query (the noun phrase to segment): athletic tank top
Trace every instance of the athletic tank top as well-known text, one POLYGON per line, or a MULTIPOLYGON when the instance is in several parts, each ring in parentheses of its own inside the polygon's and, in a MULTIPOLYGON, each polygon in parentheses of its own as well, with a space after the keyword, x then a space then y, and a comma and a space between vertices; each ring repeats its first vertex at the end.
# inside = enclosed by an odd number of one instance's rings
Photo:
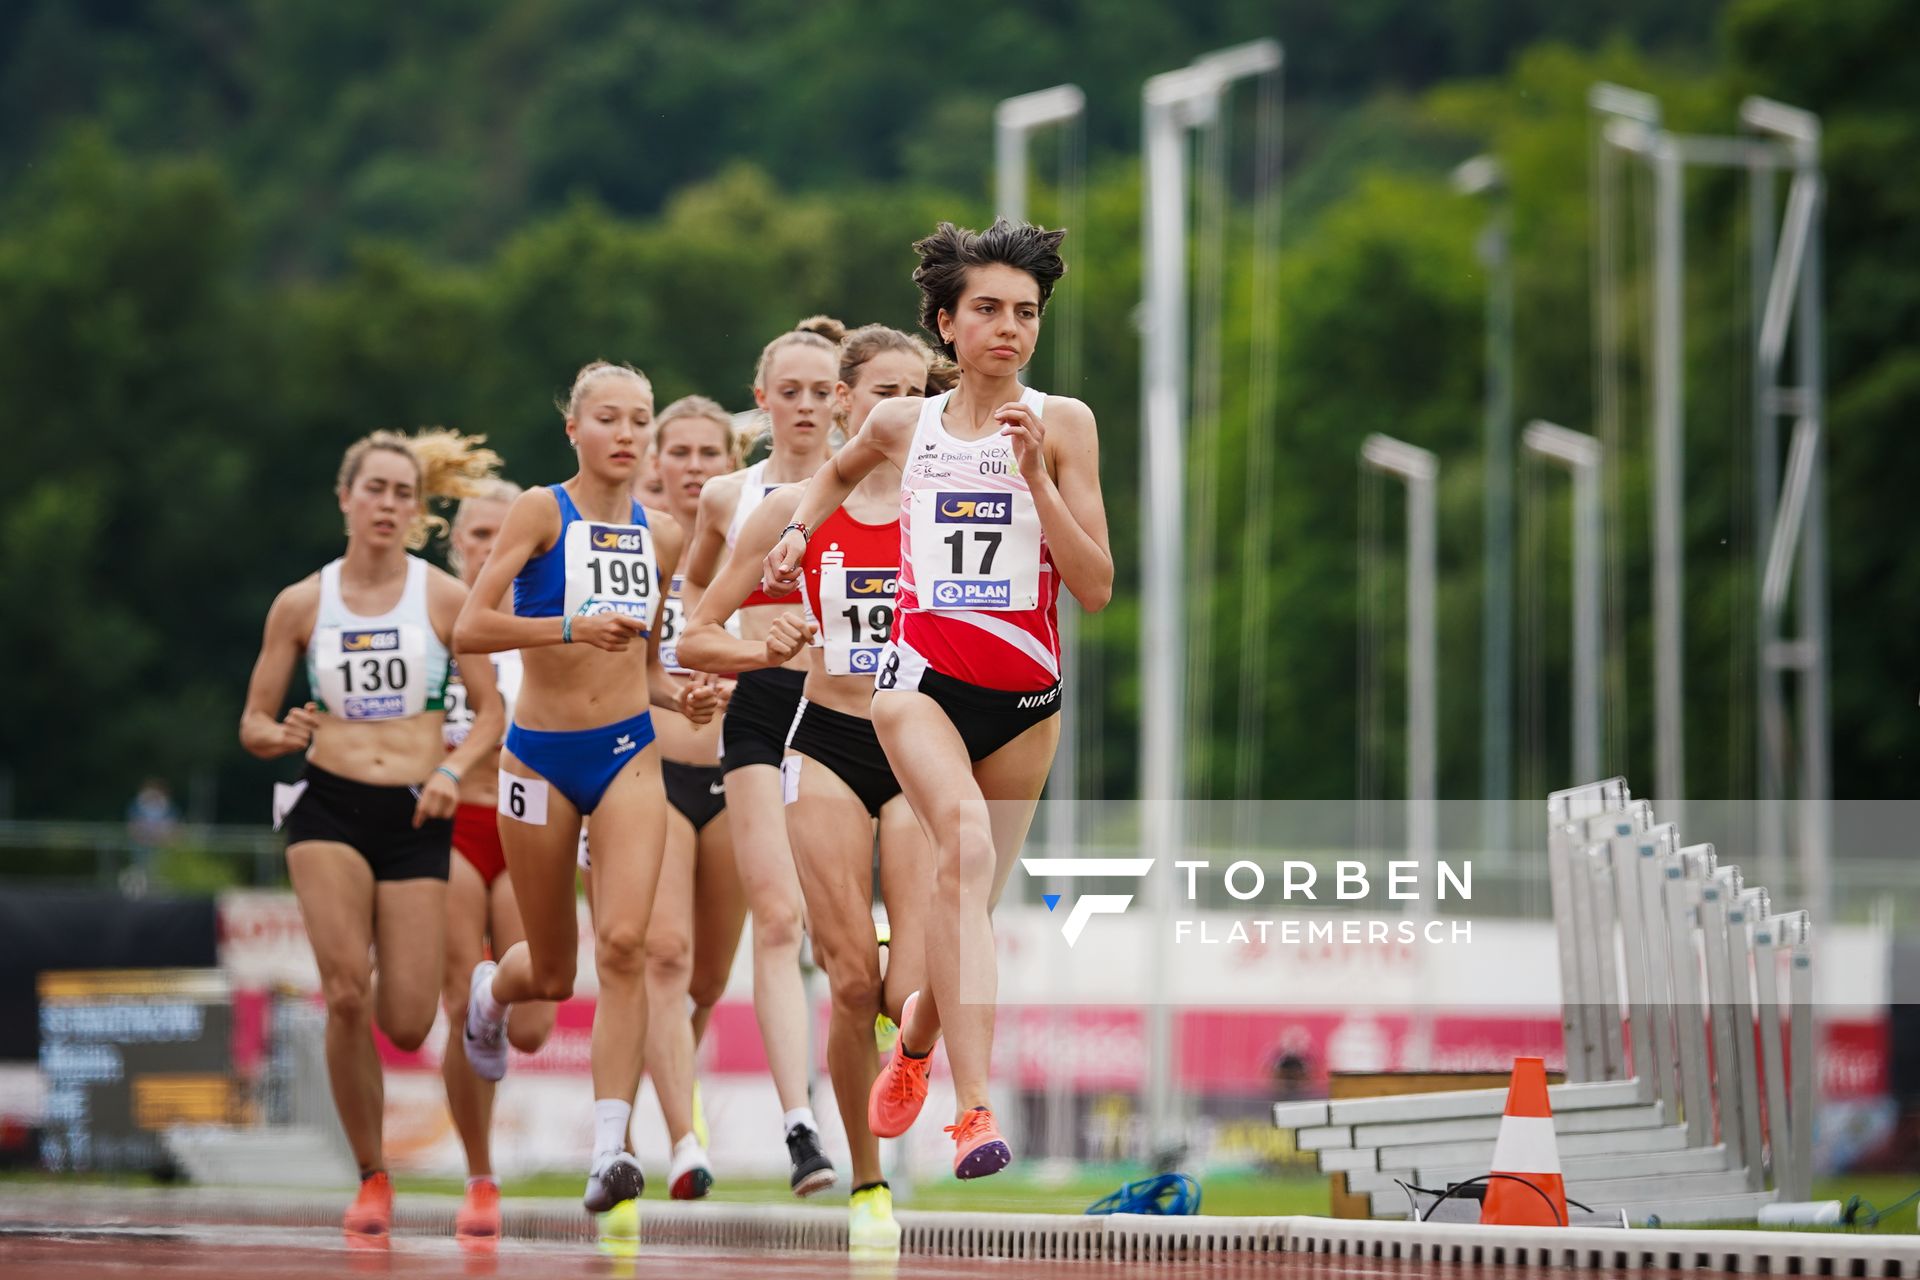
POLYGON ((630 524, 608 524, 584 519, 563 486, 550 486, 561 514, 561 533, 552 547, 527 561, 514 580, 514 614, 522 617, 577 616, 618 611, 640 619, 651 630, 659 606, 658 559, 642 505, 631 499, 630 524))
MULTIPOLYGON (((1011 691, 1043 690, 1059 680, 1058 583, 1034 503, 1006 435, 996 432, 976 441, 959 440, 944 429, 941 416, 953 392, 924 401, 904 471, 900 531, 901 572, 894 634, 943 675, 983 687, 1011 691)), ((1046 396, 1029 387, 1020 401, 1039 416, 1046 396)))
MULTIPOLYGON (((742 481, 734 512, 725 533, 725 542, 730 553, 735 546, 740 533, 751 514, 779 484, 767 482, 764 475, 768 460, 764 459, 741 471, 742 481)), ((772 597, 766 594, 758 583, 742 603, 741 609, 761 605, 791 603, 791 598, 772 597)))
MULTIPOLYGON (((444 739, 449 752, 466 743, 476 713, 468 701, 467 690, 456 661, 451 667, 446 694, 446 718, 444 724, 444 739)), ((491 660, 497 686, 504 703, 506 722, 511 724, 518 693, 522 682, 523 667, 518 650, 506 650, 487 655, 491 660)))
POLYGON ((814 646, 823 648, 828 675, 875 675, 882 649, 890 637, 894 621, 900 539, 898 520, 867 525, 839 507, 822 524, 809 541, 802 561, 804 602, 808 619, 817 626, 814 646))
POLYGON ((320 709, 345 720, 363 721, 400 719, 443 708, 451 656, 432 627, 428 603, 428 564, 409 555, 406 581, 398 604, 377 618, 353 614, 345 605, 340 587, 341 560, 335 560, 321 569, 319 606, 306 650, 309 683, 320 709))

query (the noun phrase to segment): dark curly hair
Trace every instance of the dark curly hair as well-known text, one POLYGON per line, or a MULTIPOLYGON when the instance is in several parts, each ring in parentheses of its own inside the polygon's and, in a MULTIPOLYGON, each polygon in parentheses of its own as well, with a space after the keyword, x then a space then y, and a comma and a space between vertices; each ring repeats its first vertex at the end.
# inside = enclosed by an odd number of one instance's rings
POLYGON ((999 264, 1023 271, 1036 280, 1043 314, 1052 291, 1067 269, 1058 249, 1066 234, 1064 229, 1051 230, 998 217, 984 233, 941 222, 934 233, 913 245, 920 261, 912 277, 921 294, 920 321, 939 352, 952 359, 956 354, 951 345, 943 340, 938 327, 938 314, 944 309, 951 314, 958 306, 969 268, 999 264))

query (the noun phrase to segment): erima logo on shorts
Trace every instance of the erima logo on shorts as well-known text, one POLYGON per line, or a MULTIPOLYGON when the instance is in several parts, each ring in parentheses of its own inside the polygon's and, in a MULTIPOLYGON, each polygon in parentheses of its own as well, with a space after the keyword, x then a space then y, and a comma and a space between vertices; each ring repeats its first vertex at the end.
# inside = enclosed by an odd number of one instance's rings
POLYGON ((959 608, 1008 608, 1011 603, 1010 579, 995 580, 937 581, 933 588, 933 600, 936 607, 959 608))
MULTIPOLYGON (((1092 858, 1021 858, 1021 862, 1028 875, 1038 878, 1145 877, 1153 866, 1154 859, 1092 858)), ((1132 894, 1087 894, 1076 899, 1061 929, 1069 947, 1074 946, 1092 916, 1096 914, 1122 914, 1132 902, 1132 894)), ((1050 912, 1056 910, 1062 895, 1049 893, 1042 896, 1050 912)))
POLYGON ((632 740, 631 734, 623 734, 618 736, 612 750, 613 755, 621 755, 636 750, 636 745, 632 740))
POLYGON ((645 550, 642 534, 636 530, 592 524, 590 528, 590 544, 594 550, 630 553, 639 553, 645 550))
POLYGON ((1011 502, 1005 495, 990 493, 951 493, 941 495, 936 511, 936 521, 942 523, 964 522, 968 523, 1011 524, 1011 502))
POLYGON ((343 631, 341 637, 341 650, 346 653, 396 651, 400 646, 400 636, 397 628, 393 629, 343 631))
POLYGON ((890 573, 866 573, 858 576, 848 575, 846 595, 850 599, 893 597, 896 593, 896 577, 890 573))
POLYGON ((1056 685, 1052 689, 1040 694, 1023 695, 1016 704, 1018 709, 1030 709, 1048 705, 1057 700, 1060 694, 1060 686, 1056 685))

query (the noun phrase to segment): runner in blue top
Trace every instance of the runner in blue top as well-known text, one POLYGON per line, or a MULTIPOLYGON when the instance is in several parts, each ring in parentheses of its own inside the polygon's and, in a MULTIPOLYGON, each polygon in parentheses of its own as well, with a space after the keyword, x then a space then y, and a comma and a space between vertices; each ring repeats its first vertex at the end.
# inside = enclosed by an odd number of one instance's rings
POLYGON ((644 977, 646 928, 664 849, 666 801, 648 705, 674 706, 697 723, 711 718, 718 700, 715 690, 673 678, 659 662, 657 622, 663 578, 670 576, 682 546, 677 527, 651 528, 630 492, 653 415, 653 388, 630 366, 595 362, 580 370, 562 410, 580 470, 563 485, 531 490, 516 500, 456 628, 462 652, 521 651, 524 680, 501 756, 499 799, 502 839, 527 938, 473 971, 464 1037, 467 1056, 480 1076, 498 1080, 506 1068, 505 1014, 515 1001, 567 999, 572 993, 578 947, 573 867, 582 817, 593 815, 595 965, 600 987, 593 1029, 594 1149, 584 1202, 595 1213, 638 1196, 643 1185, 638 1162, 623 1150, 631 1104, 640 1083, 646 1022, 644 977))

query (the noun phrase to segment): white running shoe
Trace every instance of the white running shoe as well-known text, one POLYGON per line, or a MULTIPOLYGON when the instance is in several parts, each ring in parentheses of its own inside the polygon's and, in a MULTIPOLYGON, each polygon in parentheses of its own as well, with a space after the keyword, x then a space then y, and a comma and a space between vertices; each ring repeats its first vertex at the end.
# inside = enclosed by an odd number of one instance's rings
POLYGON ((671 1152, 669 1194, 673 1200, 692 1200, 705 1198, 714 1183, 707 1153, 690 1133, 671 1152))
POLYGON ((587 1181, 583 1202, 588 1212, 597 1214, 606 1213, 620 1203, 637 1199, 644 1189, 644 1177, 638 1161, 632 1154, 621 1151, 596 1163, 587 1181))
POLYGON ((475 966, 470 980, 469 1002, 463 1029, 463 1039, 466 1056, 476 1075, 483 1079, 497 1082, 505 1076, 507 1064, 508 1046, 505 1034, 505 1008, 498 1019, 490 1020, 482 1016, 480 992, 489 990, 498 965, 486 959, 475 966))

